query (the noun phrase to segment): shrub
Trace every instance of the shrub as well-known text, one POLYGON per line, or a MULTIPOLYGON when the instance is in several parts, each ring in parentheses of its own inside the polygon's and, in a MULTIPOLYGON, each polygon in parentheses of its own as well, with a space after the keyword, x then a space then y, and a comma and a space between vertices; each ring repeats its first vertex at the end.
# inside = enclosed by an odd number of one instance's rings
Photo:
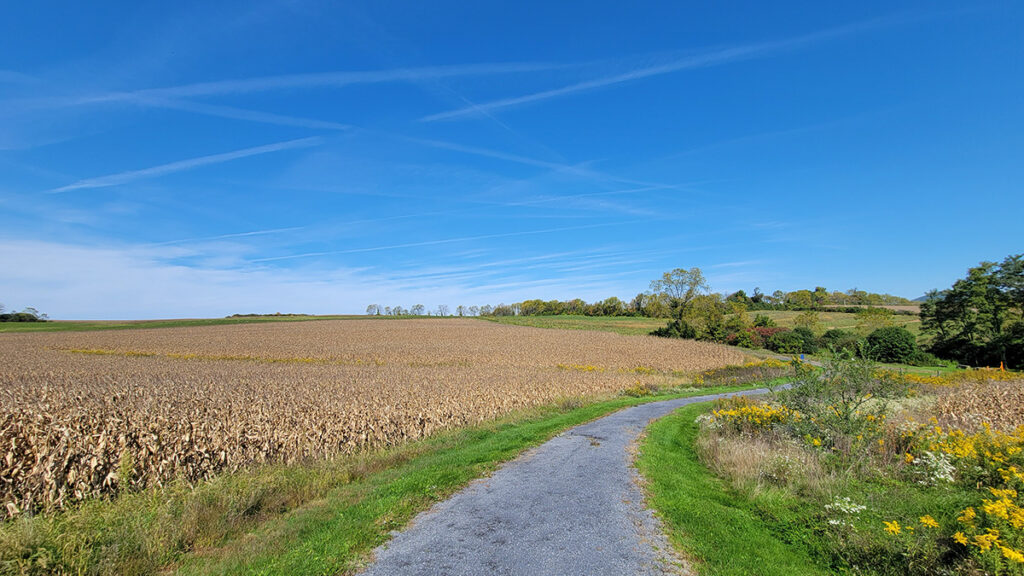
POLYGON ((804 346, 804 339, 801 335, 789 330, 784 330, 771 335, 766 341, 766 347, 773 351, 785 354, 801 354, 804 346))
POLYGON ((726 342, 731 345, 752 349, 760 346, 755 345, 755 341, 750 331, 745 330, 730 335, 727 337, 726 342))
POLYGON ((904 361, 904 363, 914 366, 927 367, 942 366, 947 364, 947 362, 940 359, 935 355, 918 349, 913 351, 904 361))
POLYGON ((902 327, 889 326, 877 329, 869 334, 867 338, 867 346, 870 357, 878 361, 900 363, 906 361, 917 348, 915 337, 909 331, 902 327))
POLYGON ((806 327, 798 327, 793 329, 793 333, 799 335, 802 341, 800 353, 812 354, 816 353, 818 349, 817 340, 812 330, 806 327))
POLYGON ((776 326, 775 322, 768 316, 759 314, 755 316, 753 323, 754 327, 772 327, 776 326))
POLYGON ((802 419, 795 423, 795 435, 818 438, 823 444, 840 447, 848 456, 856 445, 862 446, 872 438, 884 432, 883 421, 888 408, 886 400, 903 396, 908 385, 895 378, 876 378, 875 367, 870 360, 857 359, 848 354, 838 354, 826 358, 820 373, 810 366, 800 363, 796 364, 796 375, 790 389, 780 393, 783 405, 803 415, 802 419))
POLYGON ((757 335, 760 339, 762 343, 761 345, 764 346, 768 339, 775 334, 786 331, 786 328, 776 327, 762 327, 756 326, 751 329, 752 333, 757 335))
POLYGON ((686 321, 681 319, 677 319, 662 327, 651 332, 651 335, 670 338, 694 339, 698 336, 696 329, 686 321))
POLYGON ((840 352, 859 353, 860 349, 865 345, 861 338, 854 332, 838 329, 830 329, 824 333, 820 339, 820 345, 833 351, 840 352))

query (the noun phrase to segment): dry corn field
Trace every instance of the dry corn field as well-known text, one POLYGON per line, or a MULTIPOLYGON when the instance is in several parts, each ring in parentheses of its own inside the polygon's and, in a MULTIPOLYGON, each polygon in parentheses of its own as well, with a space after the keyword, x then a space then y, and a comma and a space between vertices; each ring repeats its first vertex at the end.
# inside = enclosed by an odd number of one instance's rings
POLYGON ((195 483, 218 473, 264 463, 290 463, 415 439, 439 430, 493 418, 511 410, 555 402, 561 398, 607 396, 637 384, 662 385, 673 371, 699 371, 744 361, 740 351, 713 344, 599 332, 550 330, 502 325, 474 320, 377 320, 367 319, 95 332, 0 335, 0 502, 7 516, 62 507, 82 499, 161 484, 176 479, 195 483))
POLYGON ((934 412, 939 424, 946 428, 954 428, 976 433, 986 425, 994 429, 1011 433, 1024 424, 1024 380, 1008 381, 976 382, 968 383, 956 388, 939 390, 934 412))

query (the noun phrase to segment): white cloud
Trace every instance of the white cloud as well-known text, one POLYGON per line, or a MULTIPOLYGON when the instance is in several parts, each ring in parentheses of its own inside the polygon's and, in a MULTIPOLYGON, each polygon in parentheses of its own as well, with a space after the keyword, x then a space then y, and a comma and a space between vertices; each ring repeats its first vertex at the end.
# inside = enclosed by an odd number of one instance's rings
POLYGON ((574 275, 563 267, 527 277, 519 270, 512 276, 503 268, 494 275, 478 276, 469 269, 426 269, 384 274, 362 269, 337 267, 329 270, 261 268, 220 268, 183 266, 174 259, 193 257, 195 252, 177 247, 96 247, 27 240, 0 240, 0 267, 6 271, 0 281, 0 293, 7 308, 32 306, 56 319, 124 319, 225 316, 234 313, 362 313, 368 303, 409 306, 413 303, 458 305, 521 301, 528 298, 561 298, 580 297, 594 301, 618 293, 617 278, 624 274, 574 275))

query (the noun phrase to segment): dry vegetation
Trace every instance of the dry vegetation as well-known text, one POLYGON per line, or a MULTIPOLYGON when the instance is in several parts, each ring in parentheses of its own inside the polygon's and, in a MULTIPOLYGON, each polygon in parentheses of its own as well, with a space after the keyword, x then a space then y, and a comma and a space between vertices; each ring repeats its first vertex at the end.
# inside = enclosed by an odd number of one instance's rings
POLYGON ((803 523, 812 526, 811 541, 833 572, 873 574, 993 574, 1024 575, 1024 380, 1019 373, 991 370, 956 371, 933 376, 876 370, 862 361, 830 359, 822 372, 798 369, 792 388, 766 402, 742 398, 719 401, 711 413, 700 416, 696 444, 701 460, 719 476, 729 479, 744 501, 765 508, 764 518, 781 517, 796 511, 800 519, 773 524, 772 529, 784 535, 803 523))
POLYGON ((980 431, 986 423, 994 429, 1011 432, 1024 424, 1024 380, 967 383, 959 387, 938 390, 938 398, 932 411, 940 426, 972 432, 980 431))
POLYGON ((293 462, 421 437, 434 431, 492 418, 515 409, 572 398, 610 395, 633 386, 657 387, 673 380, 672 373, 700 371, 743 361, 740 351, 712 344, 593 332, 532 329, 466 320, 404 321, 347 320, 335 321, 101 332, 0 335, 0 501, 9 517, 31 510, 59 508, 77 500, 164 483, 179 477, 194 483, 223 471, 269 462, 293 462))

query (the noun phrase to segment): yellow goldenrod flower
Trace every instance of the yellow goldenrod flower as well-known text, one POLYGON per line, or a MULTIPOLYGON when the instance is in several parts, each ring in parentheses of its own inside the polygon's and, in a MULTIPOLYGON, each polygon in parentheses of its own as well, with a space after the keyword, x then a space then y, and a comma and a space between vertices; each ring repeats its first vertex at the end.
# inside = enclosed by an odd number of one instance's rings
POLYGON ((976 535, 974 538, 974 544, 983 551, 987 551, 991 549, 992 545, 996 543, 998 539, 998 531, 989 529, 988 533, 976 535))
POLYGON ((961 531, 957 531, 952 537, 954 541, 960 544, 965 546, 968 544, 968 540, 966 536, 961 531))
POLYGON ((1019 563, 1024 563, 1024 553, 1014 549, 1004 546, 1000 546, 1000 550, 1005 558, 1011 561, 1019 563))
POLYGON ((963 511, 961 516, 957 518, 957 521, 963 524, 972 524, 977 515, 973 507, 969 507, 963 511))
POLYGON ((920 522, 923 526, 931 528, 939 528, 939 525, 935 519, 930 515, 926 515, 921 517, 920 518, 920 522))
POLYGON ((893 535, 897 535, 901 532, 901 528, 898 521, 883 521, 886 527, 885 531, 893 535))

